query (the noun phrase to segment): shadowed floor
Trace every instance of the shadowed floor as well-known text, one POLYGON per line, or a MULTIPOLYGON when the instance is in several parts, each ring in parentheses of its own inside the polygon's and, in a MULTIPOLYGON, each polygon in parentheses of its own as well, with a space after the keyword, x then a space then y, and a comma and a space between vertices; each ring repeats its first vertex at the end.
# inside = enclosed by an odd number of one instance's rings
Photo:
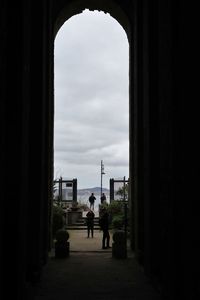
POLYGON ((159 294, 144 275, 141 269, 135 261, 133 253, 128 248, 128 254, 126 259, 116 259, 112 257, 112 250, 101 250, 101 242, 102 232, 96 233, 95 238, 86 239, 86 232, 74 231, 70 236, 70 247, 71 251, 69 257, 64 259, 56 259, 54 255, 54 250, 50 255, 49 260, 43 271, 42 279, 38 286, 37 291, 36 300, 78 300, 82 298, 90 300, 117 300, 121 299, 134 300, 161 300, 159 294))

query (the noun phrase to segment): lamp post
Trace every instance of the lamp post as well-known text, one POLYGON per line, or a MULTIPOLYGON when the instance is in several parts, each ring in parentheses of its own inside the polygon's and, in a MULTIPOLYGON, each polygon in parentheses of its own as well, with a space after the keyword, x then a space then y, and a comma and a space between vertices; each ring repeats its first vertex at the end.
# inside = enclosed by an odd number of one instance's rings
POLYGON ((101 162, 101 197, 102 195, 102 180, 104 173, 105 175, 104 169, 104 165, 102 159, 101 162))

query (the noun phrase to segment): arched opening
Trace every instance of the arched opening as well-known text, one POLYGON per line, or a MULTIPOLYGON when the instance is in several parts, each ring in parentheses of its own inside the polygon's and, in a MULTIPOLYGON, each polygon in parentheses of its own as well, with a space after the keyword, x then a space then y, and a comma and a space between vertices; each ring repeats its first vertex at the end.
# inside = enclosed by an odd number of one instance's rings
MULTIPOLYGON (((8 299, 10 291, 15 291, 17 299, 33 299, 32 290, 47 259, 51 210, 53 161, 53 59, 54 37, 63 23, 86 8, 109 12, 120 23, 127 33, 130 44, 130 168, 131 192, 134 197, 134 221, 135 235, 134 239, 135 255, 147 275, 161 286, 163 298, 174 299, 184 295, 194 299, 199 293, 197 266, 198 261, 197 240, 197 220, 192 213, 193 206, 187 201, 184 205, 183 200, 187 194, 190 201, 194 185, 190 179, 196 165, 195 149, 187 143, 187 132, 194 132, 194 124, 188 120, 188 101, 183 101, 188 80, 185 70, 185 45, 189 45, 188 40, 189 35, 184 34, 185 23, 189 26, 190 22, 185 22, 189 6, 180 1, 157 1, 153 2, 132 0, 66 0, 34 1, 19 1, 19 5, 15 6, 9 1, 1 1, 1 79, 1 182, 2 186, 1 225, 1 271, 5 293, 8 299), (15 46, 13 50, 13 28, 15 28, 15 46), (12 257, 12 273, 8 266, 12 257), (130 23, 131 33, 128 29, 127 18, 130 23), (12 289, 5 288, 12 282, 12 289), (13 179, 11 172, 16 173, 13 179)), ((68 282, 63 298, 70 297, 68 293, 71 287, 68 282)), ((72 286, 76 288, 77 280, 76 276, 72 286)), ((135 295, 135 291, 131 290, 132 294, 131 300, 135 295)))
MULTIPOLYGON (((111 178, 129 178, 129 53, 129 47, 126 33, 119 23, 108 14, 102 12, 85 10, 82 14, 74 16, 67 20, 57 33, 55 40, 54 65, 55 109, 54 132, 54 178, 61 177, 65 180, 69 177, 78 179, 78 204, 82 204, 89 208, 88 198, 93 189, 100 186, 100 178, 99 165, 103 157, 105 165, 104 188, 108 191, 107 200, 110 204, 109 183, 111 178)), ((95 214, 98 215, 100 200, 99 190, 96 189, 95 214)), ((65 209, 71 206, 70 200, 63 196, 62 204, 65 209)))

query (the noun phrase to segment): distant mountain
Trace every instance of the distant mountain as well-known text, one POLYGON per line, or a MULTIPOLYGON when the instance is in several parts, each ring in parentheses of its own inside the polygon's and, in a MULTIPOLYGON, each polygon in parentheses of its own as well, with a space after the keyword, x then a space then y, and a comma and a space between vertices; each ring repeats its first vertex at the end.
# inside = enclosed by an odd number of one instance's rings
MULTIPOLYGON (((90 191, 92 194, 92 192, 95 193, 100 193, 101 191, 101 187, 92 187, 94 188, 90 188, 78 189, 78 192, 83 192, 90 191)), ((106 193, 107 192, 108 194, 109 190, 110 189, 105 188, 102 188, 102 192, 106 193)))

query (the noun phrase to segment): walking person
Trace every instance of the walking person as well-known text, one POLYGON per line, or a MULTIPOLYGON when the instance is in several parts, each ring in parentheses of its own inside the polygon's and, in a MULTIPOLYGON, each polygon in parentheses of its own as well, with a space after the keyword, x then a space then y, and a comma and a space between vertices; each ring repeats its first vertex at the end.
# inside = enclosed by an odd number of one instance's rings
POLYGON ((94 193, 92 193, 89 198, 90 208, 91 209, 95 210, 94 209, 94 203, 96 199, 96 196, 95 198, 94 193))
POLYGON ((109 225, 109 215, 106 209, 107 208, 103 208, 101 211, 101 213, 99 221, 100 228, 103 232, 102 243, 102 249, 112 248, 110 246, 110 242, 109 225))
POLYGON ((89 210, 86 215, 87 219, 86 218, 87 231, 87 235, 88 239, 90 236, 90 232, 91 234, 92 239, 94 235, 93 236, 94 228, 94 219, 95 215, 93 211, 91 210, 89 210))

